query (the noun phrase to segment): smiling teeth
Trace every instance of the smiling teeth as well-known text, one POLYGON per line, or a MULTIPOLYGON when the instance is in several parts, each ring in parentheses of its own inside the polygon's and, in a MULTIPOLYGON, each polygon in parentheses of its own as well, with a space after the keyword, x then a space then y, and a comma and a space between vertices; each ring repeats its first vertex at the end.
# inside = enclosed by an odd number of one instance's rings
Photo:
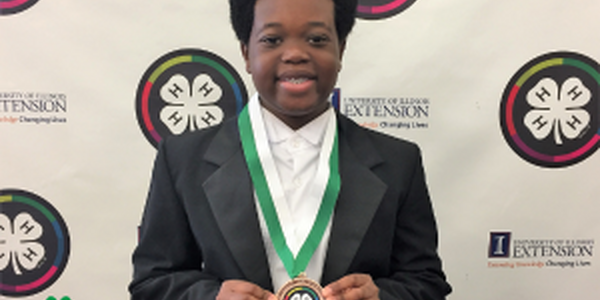
POLYGON ((291 78, 287 80, 289 82, 293 84, 300 84, 308 80, 307 78, 291 78))

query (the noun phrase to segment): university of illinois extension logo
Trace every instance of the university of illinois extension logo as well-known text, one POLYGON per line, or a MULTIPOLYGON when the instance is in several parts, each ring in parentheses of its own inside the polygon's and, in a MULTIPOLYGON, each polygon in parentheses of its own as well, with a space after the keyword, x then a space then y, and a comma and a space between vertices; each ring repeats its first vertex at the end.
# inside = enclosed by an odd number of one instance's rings
POLYGON ((600 71, 598 63, 590 58, 581 54, 570 52, 554 52, 537 57, 526 64, 514 75, 506 87, 502 99, 500 117, 504 137, 510 146, 520 157, 535 165, 553 168, 570 166, 583 160, 596 151, 600 140, 600 110, 600 71))
POLYGON ((488 258, 505 258, 510 257, 511 232, 491 232, 490 237, 488 251, 488 258))
POLYGON ((66 266, 70 250, 70 239, 66 224, 56 209, 48 202, 37 195, 26 191, 13 189, 0 190, 0 295, 19 297, 33 295, 49 287, 59 278, 66 266))
POLYGON ((239 75, 231 65, 218 56, 207 51, 196 49, 182 49, 167 54, 155 61, 145 73, 139 83, 136 99, 136 109, 138 122, 148 141, 156 147, 163 138, 170 135, 178 135, 219 124, 224 120, 239 113, 248 100, 247 91, 239 75))
POLYGON ((414 3, 417 0, 359 0, 357 10, 357 17, 365 19, 370 19, 374 20, 387 18, 395 15, 403 11, 414 3))
POLYGON ((23 11, 29 8, 39 1, 37 0, 0 0, 0 15, 6 15, 18 13, 23 11))

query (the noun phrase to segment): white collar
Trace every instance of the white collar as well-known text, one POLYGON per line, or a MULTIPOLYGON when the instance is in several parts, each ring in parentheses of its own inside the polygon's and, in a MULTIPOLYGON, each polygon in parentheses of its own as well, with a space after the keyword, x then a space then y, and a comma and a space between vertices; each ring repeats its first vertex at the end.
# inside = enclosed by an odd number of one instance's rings
POLYGON ((261 106, 261 111, 265 125, 265 129, 270 143, 280 143, 285 141, 294 135, 298 135, 315 146, 319 146, 322 144, 325 133, 327 127, 328 121, 333 113, 333 110, 331 106, 320 115, 297 130, 294 130, 278 118, 268 110, 261 106))

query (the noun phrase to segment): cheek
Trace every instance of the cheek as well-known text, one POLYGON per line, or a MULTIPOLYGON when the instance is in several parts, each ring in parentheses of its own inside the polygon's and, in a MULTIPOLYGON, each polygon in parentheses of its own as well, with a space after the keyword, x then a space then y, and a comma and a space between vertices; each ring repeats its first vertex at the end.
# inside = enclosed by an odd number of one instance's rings
POLYGON ((251 65, 250 63, 250 68, 252 76, 255 80, 266 80, 274 77, 274 73, 272 65, 268 59, 263 56, 258 56, 253 58, 251 65))
POLYGON ((323 84, 328 86, 335 85, 337 78, 338 73, 340 69, 341 65, 340 61, 336 55, 328 55, 327 57, 323 57, 322 63, 320 65, 320 72, 323 80, 323 84))

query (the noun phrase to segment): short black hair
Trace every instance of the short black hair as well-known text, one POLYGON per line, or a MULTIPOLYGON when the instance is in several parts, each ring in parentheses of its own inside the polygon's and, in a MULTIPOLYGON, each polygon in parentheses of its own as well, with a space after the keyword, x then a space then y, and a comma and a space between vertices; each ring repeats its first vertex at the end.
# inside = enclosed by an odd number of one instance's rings
MULTIPOLYGON (((230 17, 233 28, 239 41, 247 45, 249 41, 254 19, 254 13, 255 5, 257 0, 229 0, 230 8, 230 17)), ((334 3, 334 21, 338 37, 340 41, 344 41, 354 26, 358 0, 332 0, 334 3)))

